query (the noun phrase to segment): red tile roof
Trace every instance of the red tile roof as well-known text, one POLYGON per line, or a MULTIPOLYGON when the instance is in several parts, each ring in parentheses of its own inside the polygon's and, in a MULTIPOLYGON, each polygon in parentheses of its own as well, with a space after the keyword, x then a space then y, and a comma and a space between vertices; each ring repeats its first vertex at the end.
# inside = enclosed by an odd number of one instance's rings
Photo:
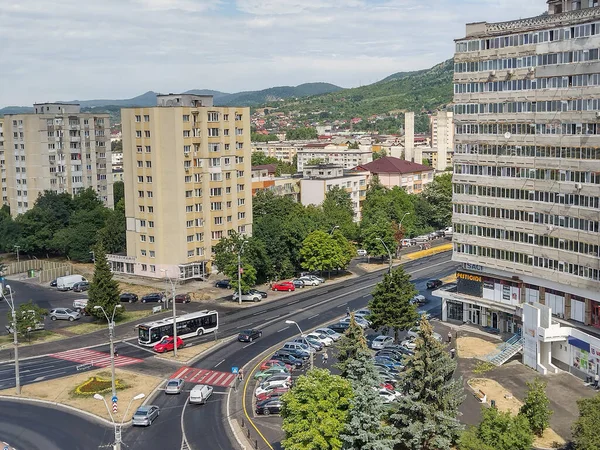
POLYGON ((420 172, 431 171, 434 169, 428 166, 403 160, 393 157, 383 157, 369 163, 357 166, 356 170, 364 170, 369 171, 374 174, 383 173, 398 173, 402 174, 420 172))

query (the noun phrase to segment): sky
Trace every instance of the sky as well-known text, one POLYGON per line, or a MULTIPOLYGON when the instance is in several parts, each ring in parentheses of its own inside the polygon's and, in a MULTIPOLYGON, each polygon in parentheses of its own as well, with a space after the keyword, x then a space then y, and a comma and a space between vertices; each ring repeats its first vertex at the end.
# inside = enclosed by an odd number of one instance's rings
POLYGON ((11 105, 31 106, 34 102, 130 98, 151 90, 159 92, 181 92, 192 89, 213 89, 229 93, 321 81, 351 88, 372 83, 396 72, 428 68, 453 56, 453 40, 465 36, 465 23, 481 21, 495 22, 534 16, 545 12, 546 0, 97 0, 0 0, 0 107, 11 105))

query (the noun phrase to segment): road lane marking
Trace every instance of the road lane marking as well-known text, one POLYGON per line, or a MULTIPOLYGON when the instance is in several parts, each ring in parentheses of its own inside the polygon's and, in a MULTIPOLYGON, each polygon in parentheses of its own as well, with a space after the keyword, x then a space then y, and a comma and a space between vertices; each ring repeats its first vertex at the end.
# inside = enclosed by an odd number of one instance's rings
POLYGON ((225 359, 222 360, 214 366, 216 368, 217 367, 225 361, 225 359))
POLYGON ((249 344, 242 347, 244 349, 250 346, 255 344, 255 342, 253 342, 249 344))
POLYGON ((291 328, 289 327, 289 326, 282 329, 277 331, 278 333, 281 332, 286 331, 284 330, 291 328))
POLYGON ((243 325, 239 327, 235 328, 238 329, 249 328, 252 324, 253 323, 248 323, 250 324, 243 325))
MULTIPOLYGON (((346 304, 348 303, 343 303, 335 307, 338 308, 343 307, 348 305, 346 304)), ((367 286, 370 287, 372 286, 367 286)))
POLYGON ((317 314, 314 315, 307 318, 307 320, 309 320, 315 318, 319 316, 318 312, 317 314))

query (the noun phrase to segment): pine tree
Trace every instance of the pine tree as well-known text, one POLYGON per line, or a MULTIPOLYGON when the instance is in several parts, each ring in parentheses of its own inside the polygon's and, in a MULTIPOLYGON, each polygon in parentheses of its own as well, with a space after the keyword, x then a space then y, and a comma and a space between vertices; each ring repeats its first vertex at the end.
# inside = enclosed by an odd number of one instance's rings
POLYGON ((462 379, 452 379, 456 366, 456 361, 449 356, 445 346, 434 337, 432 327, 426 319, 422 318, 416 343, 415 354, 407 359, 406 369, 400 380, 400 389, 404 396, 400 398, 390 420, 396 428, 399 442, 399 449, 404 450, 418 449, 423 450, 448 450, 459 436, 462 427, 458 419, 458 409, 464 399, 463 384, 462 379))
POLYGON ((405 272, 402 266, 393 270, 391 274, 386 274, 381 282, 377 284, 373 293, 373 297, 369 304, 371 313, 368 318, 371 323, 371 327, 376 330, 393 329, 395 334, 395 340, 398 341, 398 331, 409 328, 413 326, 418 318, 417 310, 415 305, 409 302, 418 292, 410 281, 410 275, 405 272))
POLYGON ((384 423, 383 418, 385 410, 382 400, 376 392, 379 388, 381 380, 375 368, 370 352, 365 348, 359 348, 354 358, 346 361, 347 376, 353 388, 354 395, 350 403, 348 419, 341 437, 344 443, 343 448, 349 450, 388 450, 393 448, 395 442, 393 438, 394 428, 384 423))
POLYGON ((546 389, 547 383, 537 377, 531 382, 527 382, 528 389, 526 397, 523 405, 520 409, 519 414, 526 417, 530 425, 531 431, 538 436, 542 436, 544 431, 549 425, 549 421, 553 411, 549 409, 550 402, 546 394, 546 389))
POLYGON ((356 323, 354 313, 350 313, 351 320, 348 328, 344 333, 341 339, 335 344, 338 351, 336 368, 340 369, 341 376, 346 377, 347 375, 347 365, 350 360, 356 357, 359 350, 365 350, 368 348, 364 334, 363 329, 356 323))
MULTIPOLYGON (((96 310, 93 306, 102 306, 107 315, 111 317, 116 305, 121 305, 119 296, 120 294, 118 282, 113 279, 113 275, 110 269, 104 249, 100 243, 94 250, 95 264, 94 276, 88 292, 88 299, 87 311, 100 319, 105 319, 104 313, 100 309, 96 310)), ((124 307, 116 308, 115 317, 117 317, 124 311, 124 307)))

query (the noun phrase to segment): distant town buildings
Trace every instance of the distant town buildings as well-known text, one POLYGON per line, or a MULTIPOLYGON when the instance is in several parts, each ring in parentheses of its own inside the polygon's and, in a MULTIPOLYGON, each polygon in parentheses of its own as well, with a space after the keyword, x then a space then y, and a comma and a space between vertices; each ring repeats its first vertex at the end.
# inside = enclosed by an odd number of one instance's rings
POLYGON ((113 208, 113 200, 109 116, 105 114, 82 113, 78 104, 44 103, 34 105, 34 113, 7 115, 0 119, 0 166, 2 193, 2 204, 8 205, 13 216, 23 213, 32 208, 39 195, 46 191, 50 191, 74 195, 88 188, 93 188, 107 207, 113 208))
POLYGON ((378 177, 379 181, 383 186, 388 188, 399 187, 411 194, 418 194, 424 189, 426 185, 432 182, 434 178, 435 170, 431 167, 403 160, 393 157, 383 157, 369 163, 360 165, 354 169, 358 172, 365 172, 369 184, 375 175, 378 177))
POLYGON ((313 143, 305 144, 302 148, 297 150, 297 166, 298 172, 302 172, 305 166, 310 165, 315 162, 326 163, 340 166, 345 169, 349 169, 358 165, 367 163, 373 160, 371 145, 362 145, 357 143, 358 149, 350 148, 350 144, 347 142, 338 144, 332 143, 313 143))

